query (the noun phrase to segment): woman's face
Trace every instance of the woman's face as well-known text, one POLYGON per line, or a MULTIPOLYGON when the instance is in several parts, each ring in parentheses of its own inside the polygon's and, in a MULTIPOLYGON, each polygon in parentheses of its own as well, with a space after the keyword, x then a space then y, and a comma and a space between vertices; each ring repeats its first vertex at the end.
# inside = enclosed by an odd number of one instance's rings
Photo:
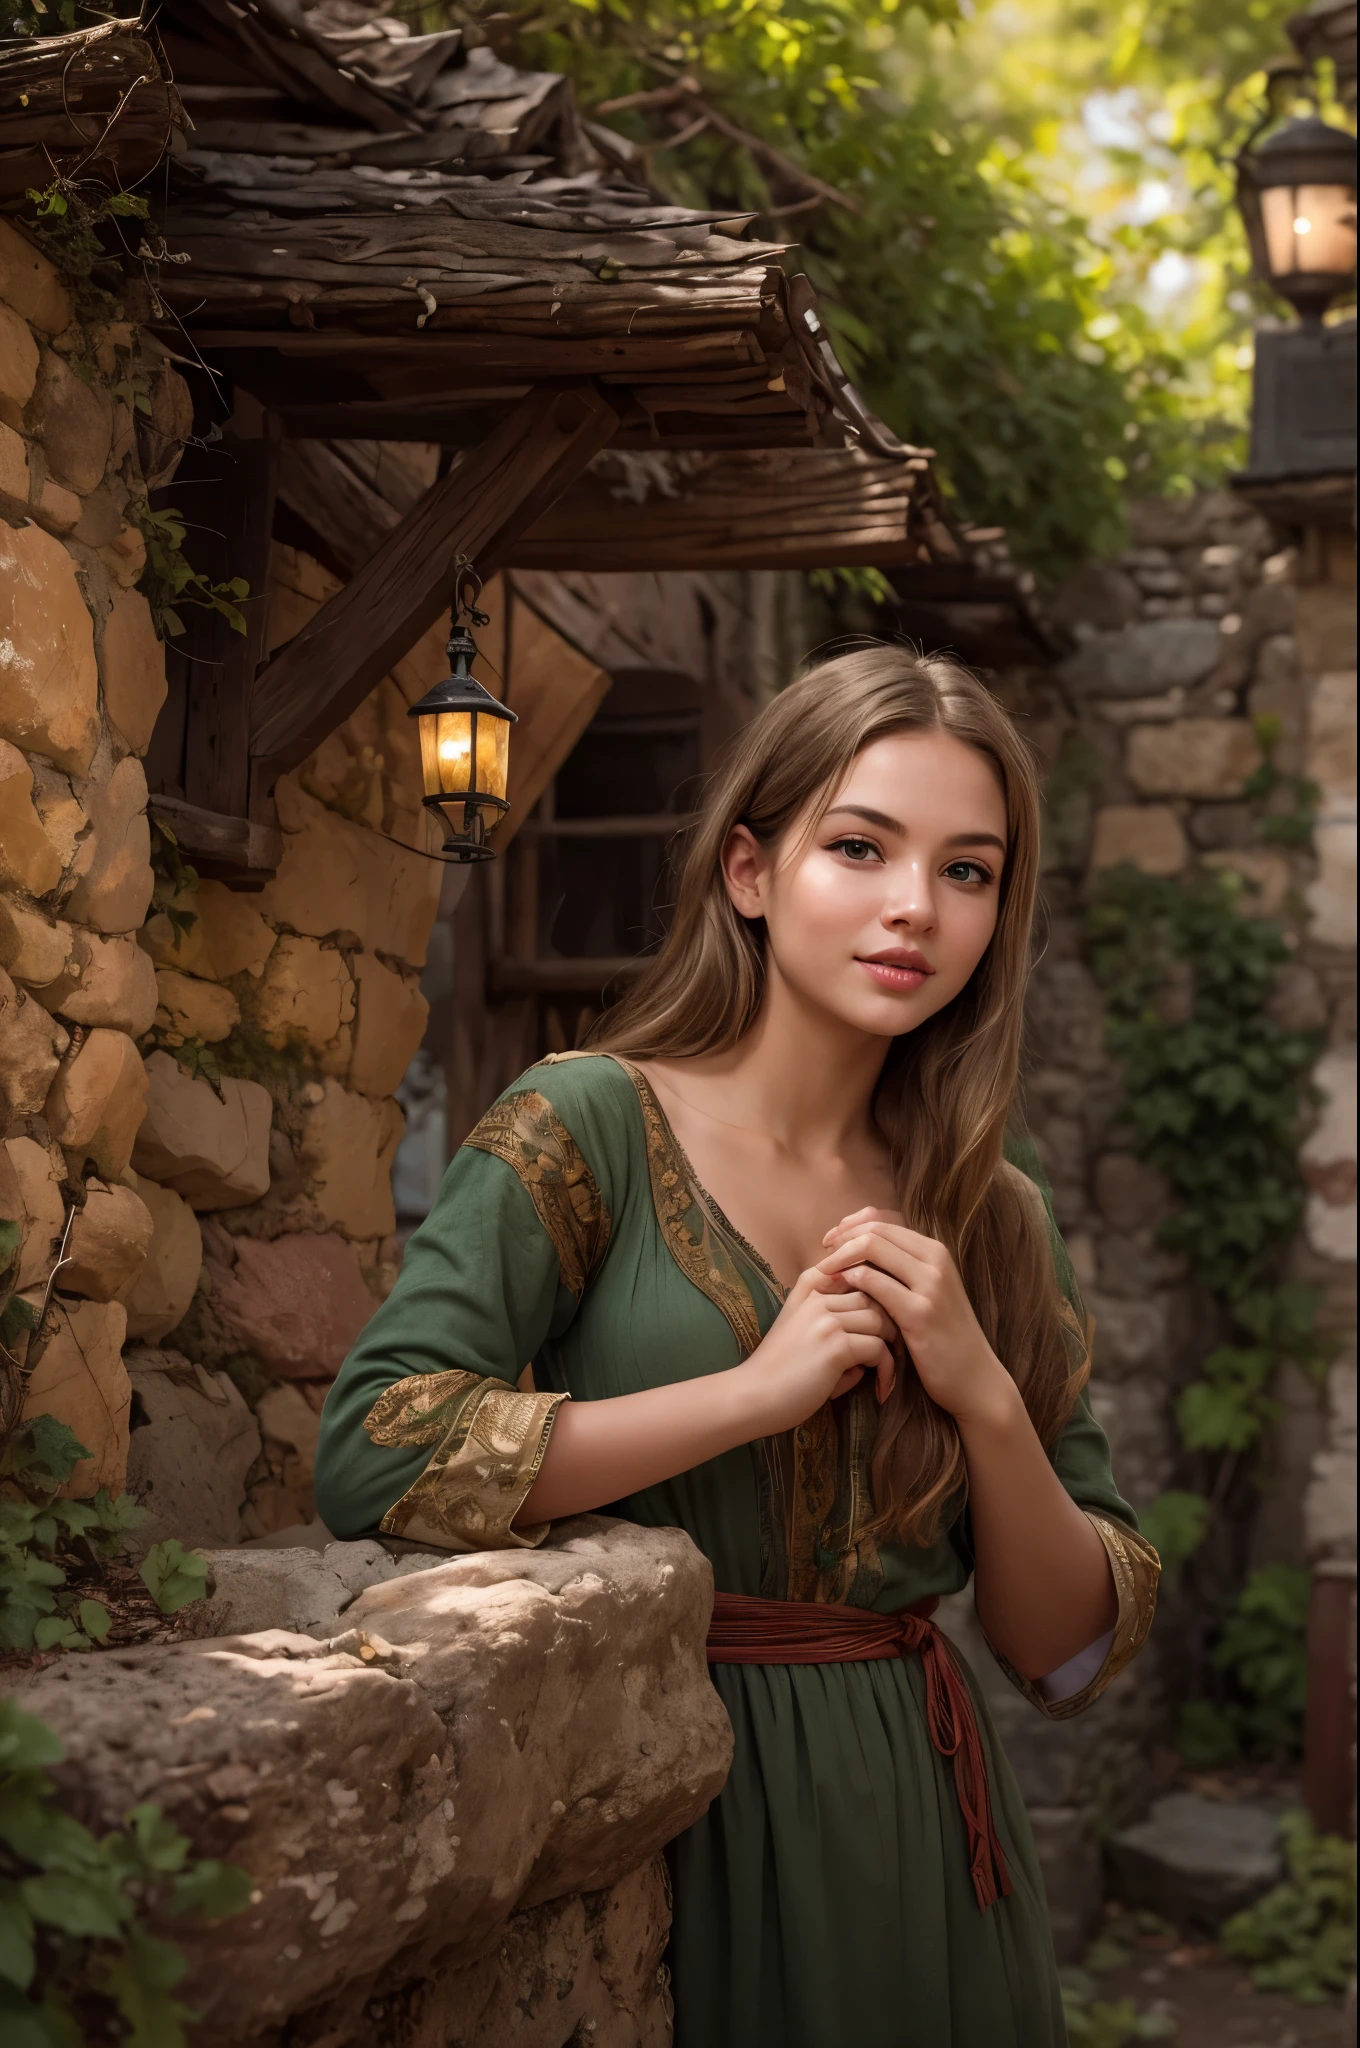
POLYGON ((798 995, 867 1034, 889 1038, 911 1030, 947 1005, 969 981, 995 931, 1006 848, 1006 806, 997 774, 983 755, 947 733, 930 731, 897 734, 872 743, 858 756, 809 840, 800 820, 775 847, 762 849, 745 826, 734 827, 723 856, 729 894, 741 915, 765 919, 770 968, 798 995))

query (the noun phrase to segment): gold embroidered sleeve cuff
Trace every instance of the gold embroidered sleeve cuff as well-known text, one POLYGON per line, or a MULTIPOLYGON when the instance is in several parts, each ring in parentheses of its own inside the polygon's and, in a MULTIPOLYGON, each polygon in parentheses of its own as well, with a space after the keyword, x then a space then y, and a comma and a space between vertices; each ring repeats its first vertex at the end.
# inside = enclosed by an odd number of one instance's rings
POLYGON ((1109 1636, 1044 1680, 1025 1680, 994 1648, 993 1653, 1012 1682, 1047 1719, 1060 1720, 1072 1718, 1094 1702, 1143 1647, 1152 1625, 1161 1566, 1156 1550, 1145 1539, 1122 1524, 1085 1510, 1103 1545, 1110 1564, 1118 1601, 1117 1621, 1109 1636), (1092 1672, 1081 1668, 1088 1658, 1097 1666, 1092 1672), (1097 1647, 1104 1653, 1096 1660, 1094 1653, 1097 1647))
POLYGON ((384 1516, 379 1527, 387 1534, 457 1552, 538 1546, 548 1534, 548 1523, 511 1527, 538 1475, 558 1408, 567 1395, 520 1391, 503 1381, 459 1370, 399 1379, 378 1398, 363 1425, 373 1443, 386 1446, 436 1445, 424 1472, 384 1516))

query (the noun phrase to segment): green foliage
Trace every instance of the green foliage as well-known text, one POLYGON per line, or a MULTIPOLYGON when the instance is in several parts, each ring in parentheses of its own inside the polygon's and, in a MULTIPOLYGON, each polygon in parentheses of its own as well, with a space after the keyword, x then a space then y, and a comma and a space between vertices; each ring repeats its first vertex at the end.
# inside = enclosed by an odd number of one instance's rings
POLYGON ((1284 1993, 1305 2004, 1318 2004, 1343 1991, 1355 1967, 1356 1845, 1317 1833, 1305 1812, 1287 1814, 1280 1827, 1288 1875, 1284 1882, 1224 1924, 1219 1938, 1227 1955, 1251 1965, 1250 1976, 1259 1989, 1284 1993))
POLYGON ((0 1449, 0 1651, 89 1649, 109 1636, 110 1620, 106 1607, 83 1589, 82 1581, 121 1554, 143 1515, 127 1496, 112 1497, 102 1487, 92 1501, 60 1499, 57 1492, 89 1452, 66 1425, 44 1414, 15 1431, 0 1449))
POLYGON ((1309 846, 1321 796, 1320 786, 1306 776, 1283 774, 1275 764, 1275 755, 1281 735, 1281 720, 1273 714, 1261 714, 1252 722, 1264 759, 1245 785, 1245 796, 1267 808, 1260 822, 1261 837, 1266 841, 1291 847, 1309 846))
POLYGON ((248 1874, 218 1861, 190 1861, 190 1844, 152 1804, 133 1807, 123 1828, 98 1837, 61 1808, 46 1767, 63 1761, 63 1747, 48 1727, 8 1699, 0 1701, 0 2024, 10 2048, 76 2048, 90 2040, 116 2040, 135 2048, 185 2048, 185 2022, 193 2017, 172 1995, 187 1966, 179 1949, 150 1929, 168 1917, 220 1918, 241 1911, 250 1901, 248 1874))
POLYGON ((1142 1533, 1157 1551, 1167 1578, 1173 1580, 1183 1565, 1198 1549, 1204 1537, 1210 1514, 1209 1503, 1202 1495, 1183 1489, 1169 1489, 1148 1509, 1139 1516, 1142 1533))
POLYGON ((178 636, 186 630, 176 606, 191 605, 218 613, 232 630, 244 636, 247 624, 238 604, 250 595, 249 582, 237 576, 215 584, 191 566, 183 551, 188 528, 183 514, 176 508, 154 509, 144 500, 132 508, 146 544, 146 567, 139 586, 149 600, 157 630, 162 638, 178 636))
POLYGON ((169 1538, 152 1547, 140 1565, 140 1575, 163 1613, 172 1615, 191 1602, 203 1596, 206 1589, 207 1559, 203 1553, 185 1549, 177 1539, 169 1538))
POLYGON ((151 913, 163 913, 168 919, 178 940, 182 940, 197 921, 197 913, 185 908, 181 899, 196 890, 199 880, 198 872, 182 858, 176 836, 171 828, 153 818, 150 822, 151 838, 151 862, 154 878, 151 913))
POLYGON ((1069 2039, 1073 2048, 1126 2048, 1129 2043, 1167 2038, 1176 2030, 1162 2014, 1140 2011, 1127 1996, 1115 2002, 1100 1996, 1100 1976, 1129 1962, 1142 1938, 1164 1945, 1172 1931, 1159 1917, 1148 1913, 1129 1914, 1121 1911, 1116 1913, 1088 1949, 1081 1966, 1066 1967, 1059 1972, 1069 2039))
POLYGON ((102 273, 112 286, 119 282, 122 258, 134 255, 125 242, 123 223, 148 220, 148 202, 138 195, 122 191, 108 192, 101 184, 57 178, 45 189, 30 189, 26 195, 34 214, 30 226, 70 292, 79 327, 118 317, 121 308, 115 291, 100 283, 95 273, 102 273), (105 241, 109 230, 121 247, 121 255, 112 253, 105 241))
MULTIPOLYGON (((1289 954, 1278 928, 1241 908, 1241 881, 1219 873, 1176 882, 1122 868, 1106 876, 1088 911, 1087 938, 1092 967, 1105 999, 1107 1043, 1122 1066, 1125 1118, 1139 1155, 1166 1175, 1177 1204, 1160 1231, 1164 1241, 1185 1253, 1196 1278, 1215 1295, 1229 1331, 1176 1401, 1175 1416, 1184 1447, 1210 1461, 1214 1476, 1204 1496, 1178 1489, 1161 1496, 1146 1519, 1176 1572, 1197 1552, 1239 1459, 1256 1451, 1279 1411, 1271 1389, 1285 1360, 1321 1377, 1328 1355, 1316 1335, 1317 1290, 1280 1277, 1284 1256, 1302 1218, 1303 1196, 1298 1159, 1316 1040, 1279 1025, 1267 1012, 1273 978, 1289 954)), ((1218 1767, 1240 1754, 1294 1750, 1301 1734, 1306 1576, 1274 1566, 1247 1581, 1213 1655, 1225 1697, 1190 1702, 1182 1714, 1178 1741, 1183 1757, 1200 1768, 1218 1767)), ((1261 734, 1268 767, 1272 733, 1261 734)))

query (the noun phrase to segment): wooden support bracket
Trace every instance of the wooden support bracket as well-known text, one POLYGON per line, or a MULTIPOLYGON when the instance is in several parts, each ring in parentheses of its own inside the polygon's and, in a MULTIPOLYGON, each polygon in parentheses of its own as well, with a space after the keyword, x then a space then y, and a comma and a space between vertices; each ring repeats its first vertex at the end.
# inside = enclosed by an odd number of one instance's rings
POLYGON ((618 416, 593 387, 542 387, 531 394, 412 509, 351 579, 266 666, 256 679, 251 711, 250 751, 265 786, 306 758, 358 705, 448 605, 455 561, 465 554, 485 578, 496 568, 515 539, 554 502, 613 436, 618 416))

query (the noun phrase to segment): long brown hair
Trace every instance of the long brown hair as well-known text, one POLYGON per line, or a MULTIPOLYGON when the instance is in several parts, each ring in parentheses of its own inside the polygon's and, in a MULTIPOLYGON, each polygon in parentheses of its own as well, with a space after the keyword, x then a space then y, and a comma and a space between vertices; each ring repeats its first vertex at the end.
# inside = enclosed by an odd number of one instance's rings
MULTIPOLYGON (((1039 863, 1039 792, 1034 760, 1003 709, 981 683, 954 661, 873 643, 818 666, 775 698, 739 737, 680 856, 676 906, 668 934, 654 962, 593 1035, 592 1048, 638 1058, 682 1058, 731 1048, 755 1023, 765 984, 765 924, 738 914, 726 889, 721 856, 733 826, 743 823, 762 846, 774 846, 802 819, 814 829, 863 749, 890 734, 947 731, 987 757, 1005 794, 1008 844, 995 934, 968 984, 942 1011, 891 1042, 872 1105, 887 1146, 905 1220, 950 1249, 983 1330, 1018 1385, 1040 1441, 1052 1445, 1069 1416, 1086 1371, 1069 1349, 1042 1202, 1028 1181, 1004 1163, 1002 1147, 1016 1092, 1039 863)), ((909 1366, 881 1411, 872 1460, 876 1532, 925 1545, 937 1539, 944 1511, 966 1494, 966 1468, 954 1419, 932 1401, 909 1366)))

